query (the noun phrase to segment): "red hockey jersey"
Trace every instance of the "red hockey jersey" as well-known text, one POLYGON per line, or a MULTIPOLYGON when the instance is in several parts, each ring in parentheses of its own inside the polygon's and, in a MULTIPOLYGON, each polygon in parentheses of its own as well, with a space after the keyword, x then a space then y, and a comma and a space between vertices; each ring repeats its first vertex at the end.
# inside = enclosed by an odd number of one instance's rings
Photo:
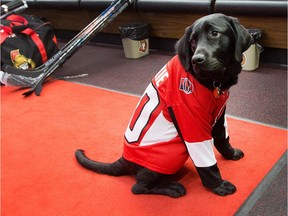
POLYGON ((214 96, 213 91, 203 86, 189 73, 185 71, 179 60, 178 56, 176 56, 166 64, 156 75, 145 91, 138 104, 133 114, 125 133, 123 158, 155 171, 166 174, 172 174, 178 171, 190 155, 196 167, 208 167, 214 165, 216 161, 213 149, 213 139, 211 135, 212 127, 223 113, 229 94, 227 90, 218 99, 214 96), (180 137, 168 111, 168 107, 172 108, 175 117, 185 143, 183 143, 180 137))

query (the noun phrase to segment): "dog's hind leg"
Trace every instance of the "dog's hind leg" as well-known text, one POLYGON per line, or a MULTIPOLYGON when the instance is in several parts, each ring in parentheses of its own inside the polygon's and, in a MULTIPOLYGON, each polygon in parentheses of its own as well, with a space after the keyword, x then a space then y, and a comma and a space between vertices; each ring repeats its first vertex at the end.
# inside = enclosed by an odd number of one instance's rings
POLYGON ((181 184, 177 182, 169 181, 163 179, 163 174, 161 174, 145 168, 143 168, 137 173, 136 178, 136 183, 132 188, 132 192, 135 194, 156 194, 169 196, 175 198, 177 198, 185 195, 186 191, 185 187, 181 184))

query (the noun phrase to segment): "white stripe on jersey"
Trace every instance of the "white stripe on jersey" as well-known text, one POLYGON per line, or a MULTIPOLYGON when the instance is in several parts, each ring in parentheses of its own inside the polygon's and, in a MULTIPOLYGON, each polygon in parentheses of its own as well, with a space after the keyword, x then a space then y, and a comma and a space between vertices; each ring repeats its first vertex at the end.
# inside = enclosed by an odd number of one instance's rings
POLYGON ((228 125, 226 115, 224 116, 224 120, 225 134, 225 138, 227 139, 229 135, 228 130, 228 125))
POLYGON ((155 120, 154 122, 146 133, 142 140, 140 144, 140 146, 145 146, 155 144, 162 142, 167 142, 171 140, 177 136, 179 134, 178 133, 173 123, 169 121, 164 117, 163 112, 161 112, 155 120))
POLYGON ((191 143, 185 142, 186 145, 190 156, 194 163, 196 167, 208 167, 213 165, 217 162, 214 154, 213 145, 213 139, 209 140, 208 140, 201 142, 195 142, 191 143))
POLYGON ((165 79, 169 77, 169 74, 167 70, 166 65, 155 75, 155 83, 158 88, 159 86, 165 79))

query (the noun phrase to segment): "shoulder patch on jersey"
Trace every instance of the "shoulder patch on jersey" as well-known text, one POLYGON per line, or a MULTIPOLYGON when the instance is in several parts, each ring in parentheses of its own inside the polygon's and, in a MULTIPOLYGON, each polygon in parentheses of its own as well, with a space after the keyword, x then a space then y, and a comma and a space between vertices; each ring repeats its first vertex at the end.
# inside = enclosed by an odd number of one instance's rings
POLYGON ((187 78, 181 78, 180 81, 179 90, 182 91, 187 94, 191 94, 193 92, 194 88, 194 87, 191 81, 187 78))

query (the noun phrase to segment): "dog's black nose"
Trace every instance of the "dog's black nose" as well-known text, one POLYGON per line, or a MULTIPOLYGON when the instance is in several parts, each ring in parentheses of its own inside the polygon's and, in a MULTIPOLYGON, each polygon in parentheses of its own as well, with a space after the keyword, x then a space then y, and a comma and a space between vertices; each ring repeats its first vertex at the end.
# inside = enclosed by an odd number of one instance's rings
POLYGON ((205 55, 203 54, 197 53, 199 54, 195 54, 192 58, 192 63, 198 65, 202 64, 205 60, 205 55))

